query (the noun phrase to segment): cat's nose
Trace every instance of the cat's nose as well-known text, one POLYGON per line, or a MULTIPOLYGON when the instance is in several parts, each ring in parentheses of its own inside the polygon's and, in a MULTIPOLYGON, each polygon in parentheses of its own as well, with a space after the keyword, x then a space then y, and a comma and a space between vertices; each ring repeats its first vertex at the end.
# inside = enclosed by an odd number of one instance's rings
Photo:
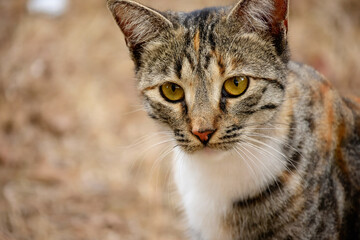
POLYGON ((192 132, 202 143, 206 144, 210 139, 213 134, 216 130, 212 130, 212 129, 210 130, 201 131, 199 130, 192 130, 192 132))

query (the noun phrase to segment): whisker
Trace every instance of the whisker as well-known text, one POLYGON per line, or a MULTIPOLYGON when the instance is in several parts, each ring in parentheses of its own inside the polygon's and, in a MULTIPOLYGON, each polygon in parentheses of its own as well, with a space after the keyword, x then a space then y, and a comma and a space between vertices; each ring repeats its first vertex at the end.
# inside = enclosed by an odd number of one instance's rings
MULTIPOLYGON (((282 165, 288 172, 292 173, 293 171, 290 170, 286 164, 273 153, 270 151, 266 149, 264 149, 252 143, 248 142, 246 143, 250 145, 248 146, 251 146, 256 149, 257 149, 262 152, 265 152, 269 154, 274 157, 274 158, 279 160, 279 161, 282 165)), ((286 161, 288 159, 284 154, 283 156, 286 161)), ((255 140, 252 138, 248 137, 249 140, 255 140)), ((295 169, 297 168, 290 162, 294 168, 295 169)), ((266 144, 264 144, 268 147, 270 147, 266 144)), ((266 155, 263 156, 267 157, 266 155)))
POLYGON ((131 111, 127 112, 126 112, 123 114, 121 115, 125 117, 126 116, 139 112, 144 111, 142 112, 146 112, 143 108, 142 106, 141 108, 135 109, 131 111))
POLYGON ((252 167, 241 154, 241 153, 245 155, 242 149, 235 147, 234 150, 241 158, 245 163, 252 173, 254 178, 255 179, 256 179, 256 175, 254 169, 252 167))
MULTIPOLYGON (((175 141, 172 139, 168 139, 163 141, 154 144, 150 146, 145 149, 142 150, 140 154, 142 155, 142 156, 139 161, 134 161, 131 165, 131 166, 129 167, 134 168, 135 163, 136 164, 138 164, 138 169, 141 169, 144 161, 145 161, 145 159, 144 157, 146 152, 148 152, 151 148, 151 150, 155 148, 164 144, 167 144, 175 141)), ((138 172, 137 172, 136 175, 140 173, 138 172)))
MULTIPOLYGON (((254 157, 256 158, 256 159, 253 159, 250 157, 244 152, 242 152, 246 155, 247 159, 251 161, 256 167, 256 163, 255 161, 257 158, 255 157, 257 156, 253 155, 247 148, 246 149, 244 145, 237 145, 239 146, 245 151, 245 150, 254 157)), ((263 171, 260 171, 261 175, 263 176, 263 180, 266 181, 266 179, 265 175, 263 171)), ((263 162, 262 164, 260 160, 260 162, 263 166, 263 162)))
MULTIPOLYGON (((275 180, 274 175, 273 177, 270 170, 262 161, 261 162, 257 156, 256 156, 244 146, 243 145, 244 150, 246 150, 249 154, 253 156, 255 160, 259 162, 269 173, 274 180, 275 180)), ((246 143, 243 144, 246 145, 246 143)))
POLYGON ((245 131, 244 135, 249 136, 256 136, 266 138, 274 141, 284 145, 284 146, 288 147, 297 152, 303 157, 301 153, 298 149, 291 145, 285 142, 285 140, 281 141, 283 140, 277 139, 277 138, 262 134, 258 133, 246 133, 245 131))
MULTIPOLYGON (((277 182, 277 178, 270 170, 267 165, 263 163, 260 159, 255 156, 253 156, 257 159, 256 160, 260 162, 260 163, 266 170, 269 174, 270 176, 276 184, 278 188, 282 193, 283 191, 277 182)), ((256 150, 262 155, 266 157, 266 155, 262 153, 261 148, 256 150)), ((248 144, 250 143, 245 143, 243 144, 250 146, 248 147, 253 147, 253 149, 257 149, 250 145, 248 144)), ((271 190, 268 184, 267 188, 270 192, 271 194, 271 190)), ((250 151, 245 148, 247 151, 253 155, 250 151)), ((281 160, 276 157, 275 158, 277 160, 281 160)), ((282 163, 282 161, 279 162, 284 166, 282 163)))
POLYGON ((136 142, 135 143, 125 146, 120 146, 117 148, 122 149, 129 149, 134 148, 152 138, 160 136, 161 137, 168 137, 173 135, 172 131, 160 131, 162 132, 157 132, 143 136, 134 141, 136 142), (164 135, 166 134, 167 136, 164 135))
MULTIPOLYGON (((172 152, 173 152, 174 148, 171 146, 165 149, 155 161, 152 165, 150 172, 151 176, 154 173, 155 169, 159 167, 161 163, 166 157, 168 155, 172 152)), ((159 183, 159 177, 160 173, 159 171, 155 179, 155 192, 157 191, 159 183)))
POLYGON ((244 137, 250 140, 263 145, 264 146, 265 146, 273 150, 277 153, 284 157, 284 159, 287 159, 287 156, 283 153, 269 144, 263 142, 253 138, 249 136, 244 135, 243 137, 244 137))

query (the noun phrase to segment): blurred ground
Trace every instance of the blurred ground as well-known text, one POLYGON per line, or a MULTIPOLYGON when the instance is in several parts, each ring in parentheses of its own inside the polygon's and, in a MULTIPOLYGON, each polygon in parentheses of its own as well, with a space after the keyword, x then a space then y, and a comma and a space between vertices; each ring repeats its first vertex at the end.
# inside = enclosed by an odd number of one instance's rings
MULTIPOLYGON (((185 239, 183 233, 184 227, 177 206, 177 197, 173 193, 169 173, 169 147, 164 144, 153 145, 165 140, 152 121, 147 118, 140 105, 134 85, 132 67, 122 36, 106 8, 104 0, 71 0, 69 11, 59 18, 52 18, 42 15, 28 15, 25 0, 0 0, 0 240, 118 240, 157 239, 176 240, 185 239), (163 159, 160 163, 154 160, 160 154, 163 159)), ((291 0, 290 39, 294 59, 310 64, 327 76, 342 93, 360 95, 360 2, 356 0, 291 0)), ((144 0, 143 3, 159 9, 189 10, 206 6, 231 4, 230 0, 222 1, 208 0, 158 1, 144 0)))

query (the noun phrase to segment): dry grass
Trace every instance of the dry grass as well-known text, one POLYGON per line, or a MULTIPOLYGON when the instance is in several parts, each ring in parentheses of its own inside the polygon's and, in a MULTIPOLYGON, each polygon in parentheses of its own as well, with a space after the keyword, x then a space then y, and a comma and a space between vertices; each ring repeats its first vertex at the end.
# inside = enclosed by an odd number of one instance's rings
MULTIPOLYGON (((53 19, 40 15, 28 15, 25 8, 25 0, 0 0, 0 229, 0 240, 72 240, 161 239, 172 240, 184 239, 184 228, 169 181, 169 158, 166 154, 169 149, 165 144, 153 147, 154 143, 164 140, 164 136, 156 134, 158 130, 141 109, 134 85, 132 67, 122 36, 106 8, 103 0, 73 0, 67 14, 59 18, 53 19), (154 160, 163 152, 164 158, 161 164, 154 160)), ((360 46, 360 5, 358 0, 328 0, 320 2, 313 0, 293 0, 291 10, 290 38, 294 59, 311 64, 328 77, 342 93, 360 93, 360 46)), ((168 2, 164 0, 153 2, 149 0, 142 3, 161 9, 189 10, 213 5, 231 3, 212 0, 168 2)))

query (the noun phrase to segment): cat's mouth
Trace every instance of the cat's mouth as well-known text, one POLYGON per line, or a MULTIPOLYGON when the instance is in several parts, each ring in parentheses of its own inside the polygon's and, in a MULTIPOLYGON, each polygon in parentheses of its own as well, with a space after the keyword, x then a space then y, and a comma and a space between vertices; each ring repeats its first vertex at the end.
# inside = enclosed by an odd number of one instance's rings
POLYGON ((202 149, 198 151, 201 152, 206 155, 212 155, 217 154, 223 151, 221 151, 221 150, 208 147, 209 146, 206 146, 202 149))
POLYGON ((227 143, 217 142, 212 142, 210 141, 205 144, 197 141, 197 143, 193 144, 179 144, 186 152, 191 153, 202 153, 206 155, 211 155, 219 153, 233 149, 236 144, 235 142, 230 143, 226 142, 227 143))

